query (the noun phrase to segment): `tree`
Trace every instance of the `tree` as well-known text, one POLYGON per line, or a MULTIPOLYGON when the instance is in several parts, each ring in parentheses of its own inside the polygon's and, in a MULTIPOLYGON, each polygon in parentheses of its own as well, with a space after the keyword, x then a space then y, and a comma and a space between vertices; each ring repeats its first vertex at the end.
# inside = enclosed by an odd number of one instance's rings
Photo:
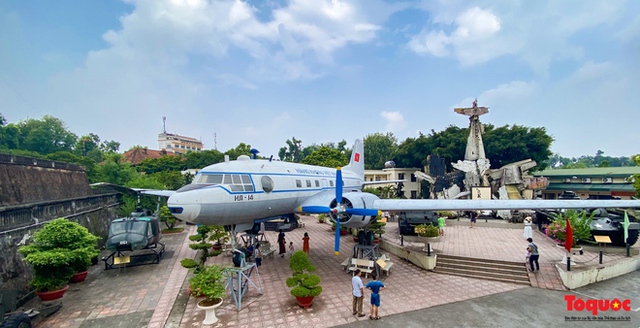
POLYGON ((514 125, 510 127, 507 125, 495 129, 491 124, 485 126, 485 134, 483 138, 485 146, 486 156, 490 159, 492 167, 498 168, 511 163, 522 160, 529 159, 536 161, 537 165, 536 170, 543 170, 547 167, 548 159, 552 155, 550 148, 553 138, 547 134, 545 128, 530 128, 522 126, 514 125))
POLYGON ((345 155, 336 149, 332 149, 326 146, 322 146, 305 158, 302 162, 304 164, 315 165, 334 168, 339 166, 343 166, 347 165, 349 161, 345 155))
POLYGON ((363 141, 364 145, 365 159, 365 169, 384 169, 384 163, 393 159, 398 149, 397 139, 390 131, 385 134, 378 132, 366 136, 363 141))
POLYGON ((97 175, 99 180, 103 182, 113 183, 114 184, 127 186, 129 182, 139 175, 134 168, 133 169, 129 163, 121 163, 122 155, 118 154, 113 154, 107 156, 104 164, 97 166, 97 175))
POLYGON ((224 154, 229 156, 230 159, 233 160, 237 159, 240 155, 243 155, 252 156, 251 151, 250 153, 251 147, 249 144, 241 143, 238 146, 232 149, 227 150, 224 154))
POLYGON ((218 163, 223 161, 224 155, 220 151, 216 150, 204 150, 206 151, 194 152, 189 152, 184 155, 186 159, 185 165, 187 169, 200 169, 213 164, 218 163))
POLYGON ((281 161, 285 161, 297 163, 300 163, 302 159, 302 140, 298 140, 294 137, 291 139, 286 141, 287 145, 288 146, 280 148, 278 155, 281 161))
POLYGON ((63 121, 49 115, 45 115, 41 120, 29 119, 18 124, 20 131, 20 148, 35 151, 46 155, 58 151, 72 151, 77 141, 78 136, 67 130, 63 121))

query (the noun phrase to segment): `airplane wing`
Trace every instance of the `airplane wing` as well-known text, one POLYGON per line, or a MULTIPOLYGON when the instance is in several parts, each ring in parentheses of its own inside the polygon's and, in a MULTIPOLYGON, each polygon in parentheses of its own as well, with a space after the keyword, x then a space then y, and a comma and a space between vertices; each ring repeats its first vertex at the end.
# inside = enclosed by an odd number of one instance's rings
POLYGON ((163 197, 168 197, 174 194, 176 192, 172 190, 161 190, 149 189, 131 188, 134 190, 142 194, 149 195, 151 195, 163 197))
POLYGON ((636 200, 470 200, 448 199, 444 200, 434 199, 379 199, 374 201, 373 208, 383 211, 400 211, 449 210, 453 211, 468 210, 511 210, 534 209, 556 209, 563 208, 568 209, 572 208, 576 209, 589 208, 640 208, 640 201, 636 200))
POLYGON ((114 191, 124 193, 135 196, 138 194, 152 195, 164 197, 168 197, 172 195, 176 191, 168 190, 158 190, 152 189, 134 188, 130 188, 115 184, 109 183, 102 182, 98 183, 90 184, 91 189, 110 191, 114 191))
POLYGON ((408 180, 385 180, 383 181, 366 181, 362 183, 363 186, 370 185, 383 184, 396 183, 405 182, 408 180))

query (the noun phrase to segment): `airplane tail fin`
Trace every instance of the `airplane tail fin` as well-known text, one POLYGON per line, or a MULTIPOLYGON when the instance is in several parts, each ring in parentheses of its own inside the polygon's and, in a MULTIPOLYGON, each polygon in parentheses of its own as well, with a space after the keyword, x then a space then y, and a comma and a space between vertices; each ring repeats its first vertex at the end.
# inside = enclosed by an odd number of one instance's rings
POLYGON ((364 182, 364 149, 362 141, 360 139, 356 139, 354 143, 349 164, 342 169, 347 170, 356 173, 364 182))

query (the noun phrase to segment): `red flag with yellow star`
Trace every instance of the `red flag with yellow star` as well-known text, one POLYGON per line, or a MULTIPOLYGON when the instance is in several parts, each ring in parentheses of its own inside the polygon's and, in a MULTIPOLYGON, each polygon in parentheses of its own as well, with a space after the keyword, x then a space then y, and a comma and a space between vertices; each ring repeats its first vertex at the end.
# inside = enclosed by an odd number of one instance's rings
POLYGON ((570 222, 568 218, 566 218, 566 233, 565 248, 569 253, 571 250, 571 248, 573 244, 573 237, 572 228, 570 224, 570 222))

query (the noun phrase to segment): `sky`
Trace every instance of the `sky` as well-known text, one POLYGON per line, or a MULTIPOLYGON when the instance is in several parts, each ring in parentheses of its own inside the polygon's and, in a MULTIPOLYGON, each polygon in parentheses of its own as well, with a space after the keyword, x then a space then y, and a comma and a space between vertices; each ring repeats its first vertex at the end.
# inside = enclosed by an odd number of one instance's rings
POLYGON ((79 136, 94 132, 103 140, 119 141, 123 152, 136 145, 157 149, 165 115, 167 132, 201 139, 207 149, 226 151, 243 142, 259 150, 263 156, 275 155, 293 136, 305 145, 354 140, 378 132, 391 132, 401 141, 452 126, 468 127, 468 118, 452 111, 456 107, 470 107, 474 99, 491 111, 480 119, 495 126, 514 125, 543 128, 555 139, 551 151, 565 157, 594 156, 599 149, 607 156, 631 156, 640 152, 640 1, 566 1, 348 0, 254 0, 250 1, 162 0, 86 1, 0 0, 0 111, 10 123, 51 115, 64 121, 68 129, 79 136))

